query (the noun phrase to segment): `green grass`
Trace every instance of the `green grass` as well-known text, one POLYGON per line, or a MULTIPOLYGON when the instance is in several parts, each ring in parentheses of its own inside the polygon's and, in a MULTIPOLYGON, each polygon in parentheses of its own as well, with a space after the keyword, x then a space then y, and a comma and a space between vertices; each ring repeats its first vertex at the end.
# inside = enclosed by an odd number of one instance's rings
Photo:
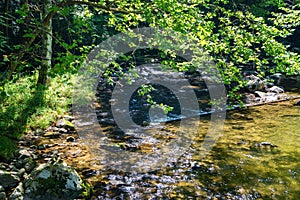
POLYGON ((28 131, 38 129, 45 129, 55 121, 56 121, 59 115, 63 115, 69 112, 71 103, 71 94, 74 76, 69 74, 60 75, 50 79, 47 87, 36 87, 37 74, 28 76, 19 78, 15 78, 0 88, 0 159, 9 159, 13 156, 16 149, 15 143, 21 135, 26 134, 28 131))

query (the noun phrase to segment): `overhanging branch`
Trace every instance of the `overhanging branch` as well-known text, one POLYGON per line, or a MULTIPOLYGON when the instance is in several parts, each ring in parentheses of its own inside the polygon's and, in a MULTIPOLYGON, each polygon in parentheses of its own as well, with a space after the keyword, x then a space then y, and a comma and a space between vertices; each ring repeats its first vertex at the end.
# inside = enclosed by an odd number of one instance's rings
POLYGON ((65 4, 69 6, 70 5, 84 5, 91 6, 95 8, 101 9, 107 11, 109 11, 117 13, 129 14, 135 12, 133 11, 128 11, 117 8, 109 7, 95 2, 81 1, 75 1, 69 0, 71 1, 66 1, 65 4))

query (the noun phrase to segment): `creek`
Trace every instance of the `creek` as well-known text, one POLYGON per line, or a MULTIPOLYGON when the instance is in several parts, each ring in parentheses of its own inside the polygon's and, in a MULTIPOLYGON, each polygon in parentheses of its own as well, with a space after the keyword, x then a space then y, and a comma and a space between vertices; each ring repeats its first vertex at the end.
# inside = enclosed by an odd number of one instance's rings
MULTIPOLYGON (((185 153, 175 162, 171 163, 161 169, 142 173, 121 172, 114 170, 105 169, 94 161, 86 162, 87 166, 93 163, 93 169, 99 174, 88 179, 95 185, 95 194, 94 199, 297 199, 300 195, 300 114, 300 108, 292 105, 296 100, 290 100, 242 109, 227 112, 222 134, 212 149, 205 157, 199 156, 201 145, 210 123, 210 116, 189 118, 189 126, 200 126, 192 143, 185 153)), ((158 126, 163 138, 173 139, 163 134, 166 129, 170 134, 178 125, 176 121, 158 126)), ((150 152, 149 146, 140 146, 136 151, 150 152)), ((120 143, 119 139, 116 143, 120 143)))
MULTIPOLYGON (((128 171, 116 170, 113 163, 105 163, 110 160, 102 158, 115 156, 91 150, 86 152, 93 152, 92 156, 86 156, 82 158, 76 158, 72 162, 81 174, 94 185, 94 199, 297 199, 300 195, 300 107, 292 105, 298 100, 294 99, 227 111, 223 127, 220 132, 221 135, 207 154, 203 156, 203 146, 208 130, 213 125, 208 104, 209 99, 207 89, 198 83, 191 86, 197 95, 201 116, 188 116, 180 119, 180 109, 176 106, 178 102, 171 92, 164 88, 156 94, 160 100, 164 96, 168 96, 167 102, 171 102, 175 108, 168 117, 156 111, 151 117, 150 108, 145 99, 140 99, 135 93, 128 103, 130 115, 138 128, 133 131, 124 130, 117 127, 111 111, 112 100, 111 95, 113 87, 103 87, 99 90, 100 104, 96 111, 101 130, 104 134, 104 138, 90 137, 82 137, 82 141, 90 147, 100 148, 99 144, 112 149, 118 148, 130 154, 136 152, 146 156, 158 151, 170 142, 179 138, 178 129, 183 126, 184 133, 193 135, 192 139, 182 155, 171 162, 167 159, 160 168, 155 168, 147 170, 128 171), (148 134, 139 134, 141 129, 148 134), (151 124, 152 119, 156 120, 154 124, 151 124)), ((299 88, 295 88, 294 92, 286 93, 291 96, 300 96, 299 88)), ((124 160, 130 162, 131 157, 123 157, 124 160)), ((168 148, 169 153, 177 149, 168 148)), ((168 157, 162 153, 161 157, 168 157)))

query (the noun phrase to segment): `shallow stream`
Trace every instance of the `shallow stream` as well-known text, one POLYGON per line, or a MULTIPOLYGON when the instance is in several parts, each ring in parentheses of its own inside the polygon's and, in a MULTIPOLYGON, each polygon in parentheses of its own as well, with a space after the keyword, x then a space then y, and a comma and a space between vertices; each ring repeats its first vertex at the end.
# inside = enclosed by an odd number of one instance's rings
MULTIPOLYGON (((291 100, 277 103, 272 103, 228 112, 221 136, 213 148, 204 158, 199 155, 203 138, 210 123, 210 116, 187 119, 190 125, 199 126, 199 131, 185 154, 180 157, 177 162, 170 163, 162 169, 143 173, 120 172, 97 167, 97 163, 93 161, 93 171, 85 171, 87 177, 89 172, 98 174, 87 179, 95 185, 95 194, 94 199, 299 199, 300 193, 300 108, 292 104, 297 100, 291 100)), ((165 130, 172 131, 177 129, 177 122, 163 124, 160 129, 163 136, 165 130)), ((149 146, 146 148, 142 146, 135 150, 147 153, 149 146)), ((87 161, 87 165, 92 163, 87 161)))

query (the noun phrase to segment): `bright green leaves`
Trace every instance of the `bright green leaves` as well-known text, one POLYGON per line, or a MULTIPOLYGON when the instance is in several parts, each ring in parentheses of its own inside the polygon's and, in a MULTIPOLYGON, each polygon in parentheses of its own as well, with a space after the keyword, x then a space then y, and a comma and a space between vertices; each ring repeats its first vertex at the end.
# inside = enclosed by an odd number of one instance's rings
POLYGON ((156 89, 150 84, 143 84, 137 91, 139 96, 144 97, 142 96, 146 97, 147 101, 151 106, 153 109, 154 107, 161 108, 163 110, 164 114, 167 114, 173 110, 173 107, 170 106, 162 103, 158 103, 154 101, 151 95, 151 91, 152 92, 156 89))
MULTIPOLYGON (((248 66, 262 75, 278 72, 282 72, 290 74, 299 71, 299 55, 288 51, 288 47, 280 43, 293 33, 292 28, 300 25, 300 10, 285 9, 283 0, 268 0, 264 1, 256 0, 251 2, 244 0, 235 1, 221 0, 217 1, 207 0, 154 0, 150 1, 134 0, 98 0, 86 7, 83 2, 92 3, 88 1, 82 1, 80 5, 65 7, 52 6, 48 12, 53 11, 58 13, 53 22, 54 28, 55 48, 60 50, 55 55, 55 71, 59 71, 59 69, 75 71, 89 51, 94 46, 117 32, 127 32, 131 29, 146 26, 162 28, 163 30, 183 33, 184 37, 179 36, 173 41, 186 44, 197 44, 193 49, 202 48, 212 56, 223 77, 225 83, 234 94, 243 86, 241 71, 248 66), (272 11, 274 16, 268 19, 272 11)), ((172 41, 166 41, 154 40, 152 45, 161 47, 158 60, 167 66, 177 71, 187 71, 193 67, 192 63, 182 61, 178 62, 175 51, 171 50, 173 46, 172 41)), ((15 21, 20 25, 26 25, 25 21, 28 20, 29 8, 26 4, 16 11, 20 17, 15 21)), ((28 31, 22 32, 23 39, 30 39, 34 37, 34 29, 26 27, 28 31)), ((38 17, 30 18, 30 23, 40 25, 42 20, 38 17)), ((117 63, 111 63, 111 68, 121 71, 117 63)), ((184 51, 190 47, 173 47, 184 51)), ((108 80, 113 80, 109 77, 114 73, 107 71, 108 80)), ((201 50, 196 53, 199 58, 193 59, 201 59, 201 50)), ((36 45, 31 49, 39 49, 36 45)), ((125 61, 131 59, 126 57, 125 61)))
POLYGON ((21 9, 16 10, 16 13, 20 15, 22 19, 23 17, 23 19, 26 18, 28 16, 29 10, 28 4, 24 4, 19 8, 21 9))
POLYGON ((275 25, 284 28, 292 28, 300 25, 300 10, 293 10, 286 8, 281 8, 281 9, 283 13, 273 13, 274 17, 274 18, 271 19, 273 20, 275 25))
MULTIPOLYGON (((289 52, 286 46, 278 41, 279 38, 285 38, 293 33, 288 27, 298 25, 300 17, 298 11, 291 11, 281 8, 287 13, 283 14, 274 14, 275 18, 268 20, 267 19, 271 12, 277 10, 284 5, 283 1, 270 0, 263 2, 257 1, 252 5, 247 7, 248 3, 243 1, 235 2, 237 7, 227 7, 233 4, 228 1, 191 1, 187 2, 174 0, 155 0, 150 3, 137 1, 129 1, 135 5, 135 12, 128 14, 118 14, 111 12, 110 25, 115 26, 118 31, 125 31, 130 28, 142 25, 148 25, 152 27, 161 27, 167 30, 177 31, 185 35, 187 43, 197 43, 199 47, 203 47, 214 59, 223 77, 224 82, 228 87, 228 89, 235 92, 230 93, 232 98, 235 93, 243 87, 244 83, 242 79, 241 71, 245 68, 249 67, 256 71, 262 76, 272 73, 278 72, 282 72, 290 74, 299 68, 299 55, 289 52)), ((174 56, 173 59, 165 59, 162 63, 178 71, 186 71, 192 66, 191 63, 178 63, 174 56)), ((168 55, 168 58, 173 58, 167 48, 162 50, 162 57, 168 55)), ((127 9, 132 6, 118 2, 119 6, 127 9)))

